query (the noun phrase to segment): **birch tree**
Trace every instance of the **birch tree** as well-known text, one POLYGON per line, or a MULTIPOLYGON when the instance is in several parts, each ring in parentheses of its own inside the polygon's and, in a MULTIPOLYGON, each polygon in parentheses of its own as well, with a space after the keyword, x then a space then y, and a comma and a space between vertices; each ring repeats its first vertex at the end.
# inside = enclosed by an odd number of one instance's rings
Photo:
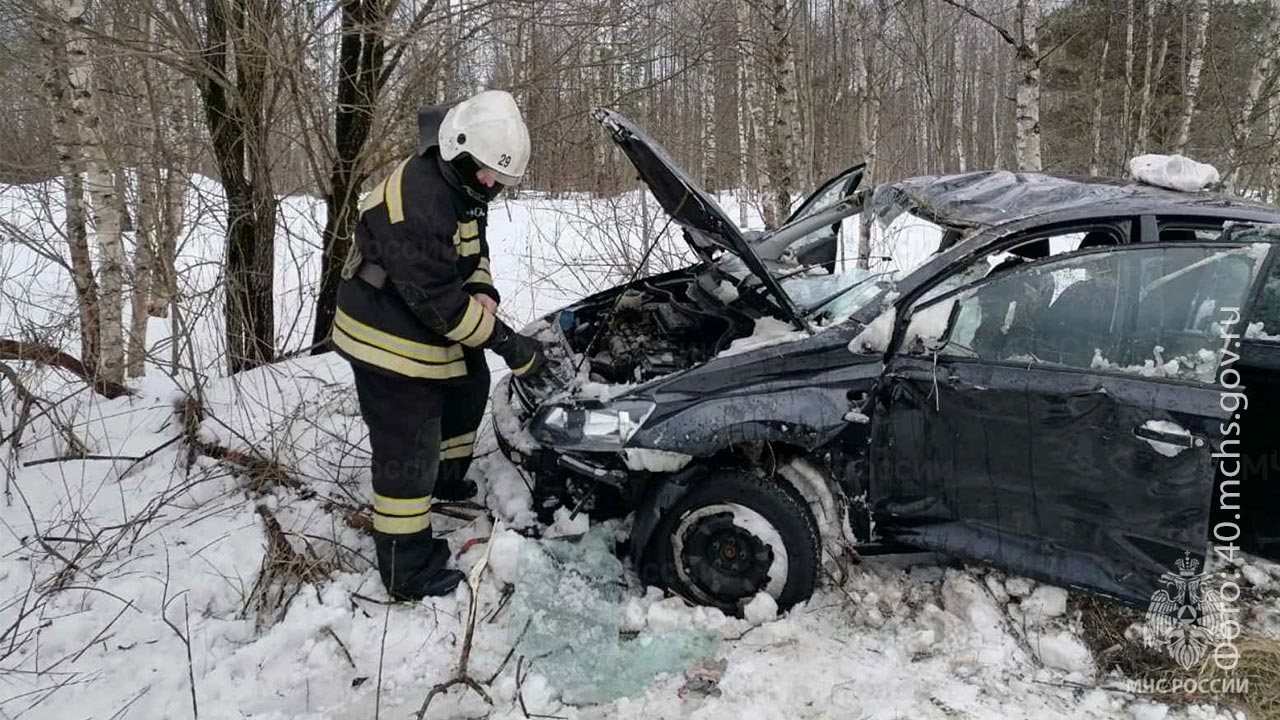
MULTIPOLYGON (((1105 81, 1105 72, 1110 45, 1110 31, 1104 33, 1102 48, 1096 74, 1093 93, 1092 144, 1089 171, 1090 175, 1095 176, 1101 174, 1102 156, 1101 158, 1103 126, 1103 92, 1105 81)), ((1127 118, 1129 101, 1129 94, 1127 85, 1130 78, 1126 76, 1126 85, 1124 109, 1127 118)), ((1131 47, 1126 52, 1126 62, 1131 61, 1132 52, 1131 47)), ((1126 65, 1127 76, 1131 65, 1126 65)))
POLYGON ((1153 71, 1151 63, 1152 49, 1155 43, 1155 10, 1156 6, 1154 0, 1148 0, 1147 15, 1147 53, 1142 94, 1139 110, 1139 118, 1137 134, 1131 155, 1141 154, 1149 149, 1154 89, 1153 85, 1158 84, 1163 75, 1169 47, 1169 38, 1167 32, 1162 36, 1153 71))
MULTIPOLYGON (((1132 142, 1132 101, 1134 78, 1134 62, 1135 0, 1126 0, 1125 13, 1124 77, 1121 123, 1121 139, 1119 145, 1126 154, 1132 142)), ((1106 37, 1103 44, 1102 57, 1099 62, 1098 88, 1095 92, 1095 118, 1100 118, 1100 111, 1097 107, 1101 93, 1101 85, 1106 61, 1106 57, 1110 44, 1110 23, 1111 13, 1106 13, 1106 37)), ((1097 174, 1096 166, 1100 148, 1094 150, 1091 160, 1091 174, 1097 174)), ((1099 139, 1100 120, 1095 120, 1095 139, 1099 139)), ((1155 0, 1146 0, 1148 5, 1152 5, 1155 0)))
POLYGON ((125 348, 122 323, 125 255, 123 243, 120 204, 115 177, 107 162, 98 110, 95 106, 94 75, 83 0, 46 0, 46 10, 65 26, 66 108, 69 112, 68 122, 77 141, 84 168, 84 186, 90 198, 89 212, 100 253, 98 306, 100 311, 98 334, 100 344, 96 370, 105 381, 116 384, 123 382, 125 367, 125 348))
POLYGON ((963 19, 958 17, 951 33, 950 53, 951 77, 951 126, 953 145, 958 171, 962 173, 966 172, 967 164, 964 139, 965 131, 963 120, 964 102, 964 73, 962 69, 961 40, 963 35, 960 31, 963 19))
POLYGON ((782 222, 790 213, 791 198, 796 176, 798 114, 794 48, 792 34, 792 16, 788 0, 771 0, 769 8, 769 43, 775 112, 773 147, 774 169, 771 175, 773 194, 773 213, 776 223, 782 222))
POLYGON ((1017 35, 960 0, 944 0, 950 4, 965 11, 997 32, 1001 39, 1014 49, 1017 69, 1020 77, 1016 90, 1015 109, 1015 158, 1019 170, 1025 172, 1039 172, 1042 168, 1040 113, 1041 77, 1038 32, 1041 13, 1039 0, 1016 0, 1017 35))
POLYGON ((78 134, 73 124, 66 20, 60 6, 52 2, 46 2, 40 40, 45 49, 47 57, 45 89, 53 109, 53 133, 59 170, 62 177, 66 219, 66 232, 71 273, 76 293, 83 367, 94 368, 98 366, 100 347, 100 309, 99 291, 92 263, 88 239, 82 172, 84 160, 80 150, 78 134))
POLYGON ((1198 99, 1204 62, 1204 52, 1209 21, 1209 0, 1192 0, 1195 4, 1191 30, 1192 36, 1188 57, 1187 71, 1183 96, 1183 102, 1178 124, 1178 130, 1173 149, 1176 154, 1185 154, 1190 136, 1190 130, 1198 99))

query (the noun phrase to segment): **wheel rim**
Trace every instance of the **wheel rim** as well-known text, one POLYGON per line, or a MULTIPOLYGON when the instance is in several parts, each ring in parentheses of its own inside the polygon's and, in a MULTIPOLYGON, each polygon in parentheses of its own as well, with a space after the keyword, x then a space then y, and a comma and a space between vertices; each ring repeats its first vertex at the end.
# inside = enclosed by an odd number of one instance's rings
POLYGON ((780 534, 770 522, 754 510, 738 504, 717 504, 694 510, 682 516, 673 531, 672 542, 676 573, 683 586, 691 591, 697 600, 706 603, 732 606, 749 599, 762 590, 777 599, 781 594, 787 580, 787 565, 786 550, 780 534))

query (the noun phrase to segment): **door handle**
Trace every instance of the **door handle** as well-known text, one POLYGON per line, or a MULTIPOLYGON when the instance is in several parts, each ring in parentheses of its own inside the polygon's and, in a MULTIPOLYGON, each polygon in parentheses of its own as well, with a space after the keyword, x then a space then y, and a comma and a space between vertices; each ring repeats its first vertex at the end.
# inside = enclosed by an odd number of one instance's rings
POLYGON ((1133 433, 1137 438, 1188 448, 1204 446, 1204 439, 1193 435, 1160 430, 1142 426, 1133 427, 1133 433))

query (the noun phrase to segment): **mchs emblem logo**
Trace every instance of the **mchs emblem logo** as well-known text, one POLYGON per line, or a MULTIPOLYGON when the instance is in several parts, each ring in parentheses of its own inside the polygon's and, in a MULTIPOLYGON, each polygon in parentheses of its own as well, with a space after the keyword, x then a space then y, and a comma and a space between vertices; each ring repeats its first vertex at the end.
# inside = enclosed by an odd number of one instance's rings
POLYGON ((1228 617, 1219 594, 1205 582, 1206 574, 1197 572, 1201 560, 1191 558, 1188 552, 1184 557, 1176 562, 1177 574, 1166 572, 1160 578, 1164 588, 1153 592, 1146 615, 1147 624, 1157 643, 1166 644, 1171 656, 1186 670, 1199 662, 1209 648, 1216 645, 1225 634, 1228 617))

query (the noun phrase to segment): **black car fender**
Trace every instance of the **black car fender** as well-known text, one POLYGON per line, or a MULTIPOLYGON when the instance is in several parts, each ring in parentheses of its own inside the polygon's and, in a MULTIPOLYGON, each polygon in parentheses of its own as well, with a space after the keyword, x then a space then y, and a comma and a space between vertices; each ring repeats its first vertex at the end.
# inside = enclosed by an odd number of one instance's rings
POLYGON ((833 384, 785 388, 770 392, 756 392, 701 398, 697 401, 672 408, 663 403, 654 417, 628 443, 636 447, 670 451, 698 457, 712 456, 732 446, 763 442, 782 443, 810 450, 827 444, 846 428, 845 416, 850 408, 848 388, 833 384))

